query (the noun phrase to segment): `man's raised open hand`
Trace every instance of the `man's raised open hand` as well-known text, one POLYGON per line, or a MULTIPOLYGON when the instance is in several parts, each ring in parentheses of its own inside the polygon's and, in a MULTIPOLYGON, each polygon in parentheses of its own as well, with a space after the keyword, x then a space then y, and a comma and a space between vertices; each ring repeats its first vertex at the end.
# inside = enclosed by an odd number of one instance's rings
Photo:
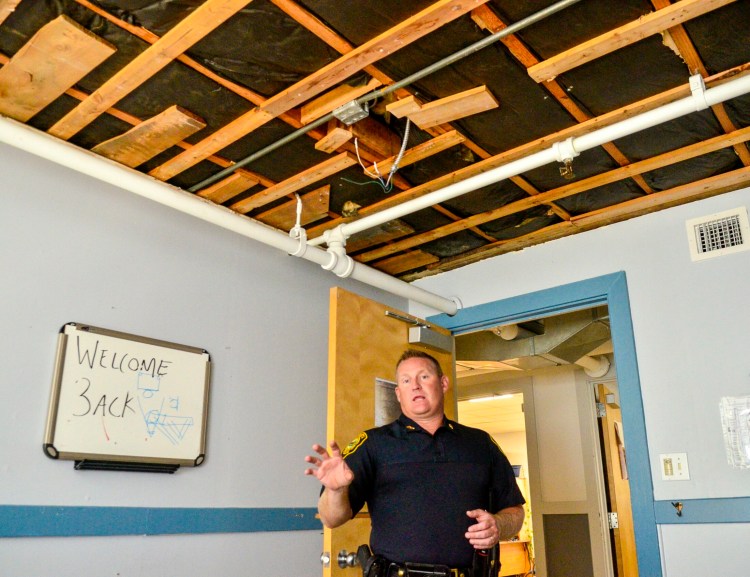
POLYGON ((314 476, 328 489, 334 491, 339 491, 352 483, 354 474, 345 462, 341 454, 340 448, 335 441, 331 441, 330 446, 331 454, 322 446, 316 443, 312 448, 320 457, 308 456, 304 460, 314 466, 305 470, 305 474, 314 476))

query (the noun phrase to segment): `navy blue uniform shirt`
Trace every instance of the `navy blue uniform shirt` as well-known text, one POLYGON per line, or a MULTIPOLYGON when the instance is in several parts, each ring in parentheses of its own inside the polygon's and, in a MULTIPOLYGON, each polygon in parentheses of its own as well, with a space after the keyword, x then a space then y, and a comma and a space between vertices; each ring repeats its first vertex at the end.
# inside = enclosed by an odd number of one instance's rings
POLYGON ((388 425, 365 431, 342 451, 346 462, 354 473, 354 480, 349 489, 351 507, 355 515, 367 503, 372 522, 371 545, 373 552, 382 555, 391 561, 442 564, 452 567, 470 567, 474 549, 465 537, 466 529, 477 521, 465 515, 468 510, 493 508, 493 512, 525 502, 517 486, 512 468, 504 454, 488 433, 446 419, 433 436, 402 414, 397 420, 388 425))

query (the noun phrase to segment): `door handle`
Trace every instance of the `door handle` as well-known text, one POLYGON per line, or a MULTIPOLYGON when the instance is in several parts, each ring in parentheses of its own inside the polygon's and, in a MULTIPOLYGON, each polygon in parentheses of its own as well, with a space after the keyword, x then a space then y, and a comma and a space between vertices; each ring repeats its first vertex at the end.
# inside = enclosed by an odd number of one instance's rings
POLYGON ((343 549, 338 553, 337 560, 338 564, 341 569, 344 569, 348 567, 354 567, 359 565, 359 561, 357 557, 356 553, 350 553, 343 549))

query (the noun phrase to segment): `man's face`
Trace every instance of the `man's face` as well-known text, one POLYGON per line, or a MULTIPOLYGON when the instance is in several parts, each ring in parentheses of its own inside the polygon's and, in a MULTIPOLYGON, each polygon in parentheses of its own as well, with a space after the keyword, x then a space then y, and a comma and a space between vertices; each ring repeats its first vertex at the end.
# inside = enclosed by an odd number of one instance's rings
POLYGON ((403 361, 398 367, 396 373, 397 382, 396 395, 404 415, 417 422, 421 420, 443 415, 444 408, 443 403, 445 393, 449 387, 449 381, 446 375, 439 377, 433 364, 427 359, 415 357, 403 361))

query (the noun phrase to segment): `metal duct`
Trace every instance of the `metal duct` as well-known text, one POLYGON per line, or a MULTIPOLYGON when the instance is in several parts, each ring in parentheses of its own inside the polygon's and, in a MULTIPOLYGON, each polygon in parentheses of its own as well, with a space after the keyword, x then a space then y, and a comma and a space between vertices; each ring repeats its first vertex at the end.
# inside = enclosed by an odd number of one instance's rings
POLYGON ((526 370, 566 364, 572 364, 611 339, 607 307, 598 307, 548 318, 541 321, 544 325, 544 334, 508 341, 501 338, 492 330, 483 331, 456 337, 456 357, 459 361, 495 361, 526 370))

